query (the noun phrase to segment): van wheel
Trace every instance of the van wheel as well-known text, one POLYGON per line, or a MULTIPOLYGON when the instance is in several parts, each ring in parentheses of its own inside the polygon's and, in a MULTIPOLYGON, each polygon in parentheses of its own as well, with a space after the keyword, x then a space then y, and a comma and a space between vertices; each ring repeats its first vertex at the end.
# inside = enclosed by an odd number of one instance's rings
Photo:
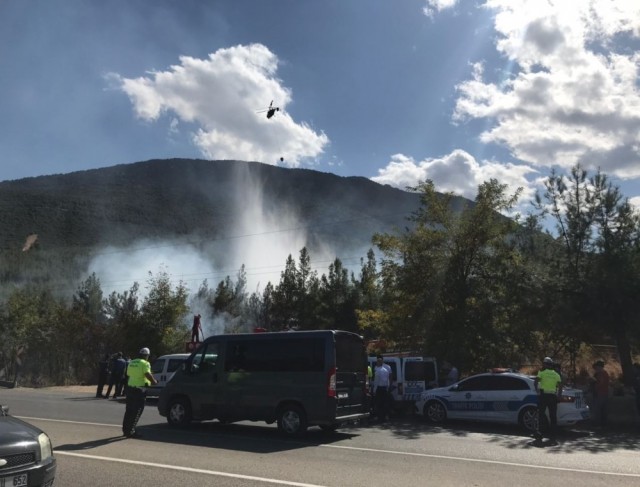
POLYGON ((278 427, 281 432, 288 436, 300 436, 305 433, 307 426, 306 416, 303 410, 299 407, 295 405, 285 405, 280 410, 278 416, 278 427))
POLYGON ((171 400, 168 411, 167 418, 168 423, 173 426, 186 426, 191 422, 192 416, 191 407, 189 401, 183 398, 178 398, 171 400))
POLYGON ((423 412, 425 418, 430 422, 438 424, 443 423, 446 419, 447 415, 446 410, 440 402, 436 401, 430 401, 425 404, 423 412))
POLYGON ((520 412, 519 419, 519 423, 523 428, 529 432, 534 432, 538 431, 539 420, 538 416, 538 412, 537 408, 533 407, 526 407, 520 412))

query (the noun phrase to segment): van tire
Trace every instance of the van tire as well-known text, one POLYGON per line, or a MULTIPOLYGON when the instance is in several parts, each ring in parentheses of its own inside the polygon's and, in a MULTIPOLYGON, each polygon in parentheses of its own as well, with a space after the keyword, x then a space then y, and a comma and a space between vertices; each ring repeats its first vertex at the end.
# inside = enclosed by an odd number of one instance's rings
POLYGON ((302 436, 306 432, 307 426, 307 420, 304 411, 298 406, 294 404, 286 404, 279 409, 277 424, 280 431, 287 436, 292 437, 302 436))
POLYGON ((182 427, 186 426, 192 421, 192 414, 190 402, 185 398, 175 398, 170 401, 167 416, 167 420, 170 425, 182 427))
POLYGON ((445 423, 447 416, 446 409, 440 402, 436 401, 430 401, 425 404, 423 411, 423 414, 425 419, 432 423, 438 424, 445 423))
POLYGON ((522 428, 529 432, 536 432, 538 429, 538 408, 531 406, 525 408, 520 412, 518 420, 519 423, 522 428))

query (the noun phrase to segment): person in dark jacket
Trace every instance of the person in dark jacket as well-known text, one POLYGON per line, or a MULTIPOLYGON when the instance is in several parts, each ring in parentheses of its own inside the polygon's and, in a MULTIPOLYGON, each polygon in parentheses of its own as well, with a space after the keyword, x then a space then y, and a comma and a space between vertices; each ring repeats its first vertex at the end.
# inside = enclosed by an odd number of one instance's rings
POLYGON ((103 390, 106 383, 109 377, 110 372, 109 365, 109 355, 105 354, 104 358, 98 362, 98 381, 96 393, 96 398, 104 398, 103 390))
POLYGON ((109 398, 112 388, 116 387, 115 388, 113 398, 115 399, 122 394, 122 385, 123 377, 125 373, 127 364, 123 357, 123 353, 118 352, 112 366, 111 372, 109 380, 109 384, 106 395, 106 398, 109 398))

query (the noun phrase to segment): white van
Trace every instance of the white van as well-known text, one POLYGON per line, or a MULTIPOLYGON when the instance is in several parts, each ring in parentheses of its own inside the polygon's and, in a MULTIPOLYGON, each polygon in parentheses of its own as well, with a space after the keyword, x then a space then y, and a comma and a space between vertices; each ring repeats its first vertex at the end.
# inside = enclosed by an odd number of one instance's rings
MULTIPOLYGON (((436 359, 432 357, 423 357, 400 352, 396 353, 383 354, 383 362, 391 367, 392 375, 392 382, 391 393, 393 400, 393 410, 406 410, 411 411, 416 400, 420 398, 421 394, 426 390, 431 388, 438 387, 438 369, 436 363, 436 359)), ((376 356, 369 356, 368 360, 373 372, 375 371, 376 360, 376 356)))
POLYGON ((158 397, 161 391, 172 378, 175 373, 190 355, 187 353, 175 354, 165 355, 158 358, 151 364, 151 373, 158 382, 157 384, 147 388, 147 397, 158 397))

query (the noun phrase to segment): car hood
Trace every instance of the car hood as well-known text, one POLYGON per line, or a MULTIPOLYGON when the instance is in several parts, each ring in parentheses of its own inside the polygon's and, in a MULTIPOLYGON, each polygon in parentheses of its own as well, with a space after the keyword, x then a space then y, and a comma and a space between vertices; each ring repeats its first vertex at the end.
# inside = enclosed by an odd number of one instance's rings
POLYGON ((445 386, 447 387, 443 387, 428 389, 421 393, 422 397, 425 397, 429 395, 440 395, 448 393, 451 386, 445 386))
POLYGON ((9 447, 12 453, 16 453, 16 448, 23 448, 26 450, 33 448, 33 444, 37 444, 37 437, 42 431, 31 425, 12 416, 0 416, 0 455, 7 451, 9 447))

